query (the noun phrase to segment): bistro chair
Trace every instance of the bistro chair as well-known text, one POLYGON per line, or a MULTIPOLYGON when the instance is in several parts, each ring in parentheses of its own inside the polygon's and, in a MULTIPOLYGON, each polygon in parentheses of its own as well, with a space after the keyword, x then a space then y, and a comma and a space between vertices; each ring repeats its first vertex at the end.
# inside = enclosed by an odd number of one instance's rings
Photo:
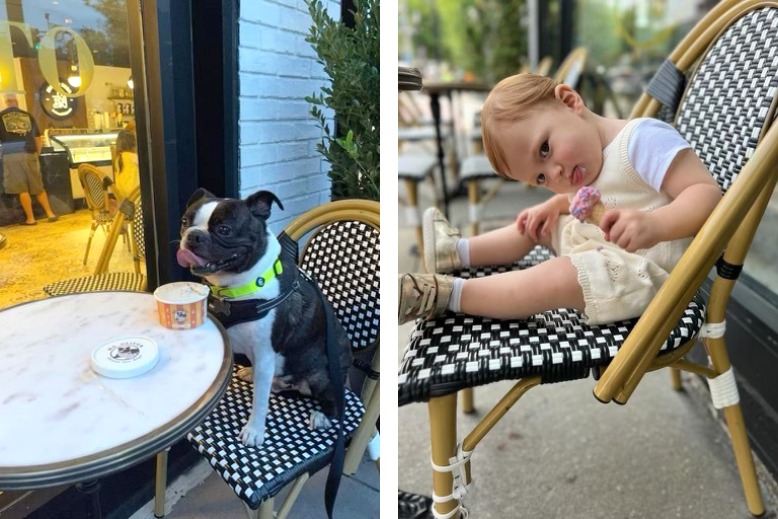
MULTIPOLYGON (((107 192, 104 187, 103 180, 106 176, 100 169, 93 165, 88 163, 84 163, 78 166, 78 177, 84 193, 87 207, 91 211, 92 221, 91 226, 83 262, 86 265, 92 242, 95 232, 99 226, 106 234, 115 216, 109 211, 107 192)), ((127 240, 126 232, 122 232, 123 239, 127 240)))
MULTIPOLYGON (((340 200, 312 209, 295 220, 287 227, 286 234, 299 243, 309 236, 300 256, 300 266, 315 279, 334 308, 336 315, 348 333, 354 350, 374 349, 374 360, 360 397, 346 389, 346 417, 342 428, 349 444, 344 463, 344 473, 353 475, 367 448, 373 460, 378 458, 376 423, 379 412, 380 389, 377 380, 379 365, 379 261, 380 219, 378 202, 363 200, 340 200)), ((326 430, 310 430, 308 424, 310 412, 318 406, 314 399, 297 396, 271 395, 264 443, 259 447, 246 447, 237 437, 251 411, 253 386, 234 375, 230 385, 220 404, 208 418, 186 436, 194 448, 204 457, 244 503, 249 518, 286 518, 308 477, 331 463, 337 434, 336 426, 326 430), (273 498, 288 485, 291 491, 275 513, 273 498)))
POLYGON ((114 290, 145 291, 147 283, 146 276, 142 274, 140 266, 142 261, 145 257, 145 246, 143 213, 139 189, 136 189, 123 201, 112 222, 103 247, 100 258, 93 274, 59 281, 50 284, 43 287, 44 292, 49 296, 64 295, 85 292, 114 290), (131 238, 131 244, 130 249, 133 256, 134 272, 108 272, 109 263, 119 235, 125 232, 125 225, 128 221, 131 238))
MULTIPOLYGON (((729 430, 749 513, 758 516, 765 512, 740 406, 736 382, 725 345, 725 309, 747 252, 778 179, 778 128, 773 123, 778 85, 778 60, 774 59, 774 43, 778 37, 778 2, 749 1, 720 3, 698 23, 664 63, 635 108, 633 116, 654 116, 661 105, 673 107, 675 126, 707 166, 725 194, 641 318, 606 325, 587 326, 577 311, 566 309, 548 311, 524 320, 485 319, 452 313, 430 321, 418 320, 402 359, 398 383, 400 405, 428 401, 433 469, 433 513, 436 518, 459 517, 463 509, 461 503, 473 478, 472 455, 477 444, 524 393, 539 384, 586 378, 591 372, 597 381, 593 394, 598 401, 626 404, 646 372, 664 367, 691 372, 708 379, 714 407, 722 410, 729 430), (456 391, 505 379, 519 380, 463 441, 456 443, 456 391), (698 339, 702 339, 709 358, 709 365, 697 365, 684 357, 698 339), (709 295, 699 289, 715 264, 716 272, 709 295), (684 77, 697 62, 686 85, 684 77)), ((513 268, 526 268, 549 257, 549 251, 539 247, 513 268)), ((462 277, 484 276, 506 267, 462 271, 462 277)), ((680 377, 674 376, 674 387, 680 388, 680 377)))
MULTIPOLYGON (((460 179, 467 188, 468 198, 468 208, 470 227, 470 236, 478 235, 484 205, 495 196, 506 180, 498 177, 491 167, 480 145, 480 126, 477 133, 479 140, 477 148, 479 152, 468 157, 463 160, 460 172, 460 179), (487 192, 482 197, 483 181, 495 181, 487 192)), ((583 74, 588 54, 587 48, 579 47, 569 53, 556 71, 553 79, 577 89, 583 74)), ((551 62, 544 58, 539 65, 535 73, 539 75, 547 75, 540 73, 540 65, 549 66, 551 62)))
MULTIPOLYGON (((425 180, 430 178, 436 198, 435 202, 438 206, 437 193, 437 187, 435 186, 434 173, 438 164, 438 158, 435 153, 418 150, 413 152, 404 153, 400 152, 398 156, 398 177, 402 182, 405 189, 405 197, 399 198, 399 203, 405 207, 405 215, 407 222, 415 229, 418 258, 422 258, 423 243, 421 214, 419 202, 419 185, 425 180)), ((398 67, 398 86, 400 99, 410 91, 422 89, 422 76, 418 69, 407 67, 398 67)), ((448 135, 443 132, 449 125, 441 125, 441 139, 445 139, 448 135)), ((401 102, 399 108, 401 128, 403 121, 403 110, 401 102)), ((435 129, 433 125, 431 138, 436 138, 435 129)), ((399 138, 401 149, 402 137, 399 138)))
POLYGON ((550 56, 545 56, 541 59, 540 59, 534 71, 535 74, 545 76, 549 74, 553 65, 553 58, 550 56))

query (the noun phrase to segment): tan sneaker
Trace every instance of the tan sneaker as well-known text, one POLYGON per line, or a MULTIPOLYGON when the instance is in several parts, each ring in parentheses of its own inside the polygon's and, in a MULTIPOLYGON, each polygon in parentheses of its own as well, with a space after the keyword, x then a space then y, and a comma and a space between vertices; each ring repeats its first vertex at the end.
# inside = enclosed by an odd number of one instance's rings
POLYGON ((400 324, 422 317, 427 319, 442 315, 446 310, 453 289, 454 277, 431 274, 404 274, 399 276, 398 318, 400 324))
POLYGON ((461 269, 461 263, 456 248, 457 241, 461 236, 459 230, 450 225, 443 213, 434 206, 424 211, 423 218, 424 259, 427 272, 432 273, 446 273, 461 269))

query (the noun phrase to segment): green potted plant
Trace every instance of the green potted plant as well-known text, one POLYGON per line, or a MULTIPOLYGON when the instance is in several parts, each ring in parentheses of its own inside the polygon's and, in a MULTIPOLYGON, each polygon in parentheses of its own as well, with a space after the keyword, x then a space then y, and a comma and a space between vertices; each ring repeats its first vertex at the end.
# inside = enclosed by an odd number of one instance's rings
POLYGON ((359 198, 378 200, 380 192, 379 55, 380 43, 379 0, 354 0, 353 27, 332 19, 320 0, 306 0, 313 23, 306 39, 313 47, 330 80, 319 92, 305 98, 312 104, 311 113, 325 134, 317 148, 331 165, 332 199, 359 198), (326 116, 326 109, 332 109, 335 117, 335 129, 331 129, 326 116))

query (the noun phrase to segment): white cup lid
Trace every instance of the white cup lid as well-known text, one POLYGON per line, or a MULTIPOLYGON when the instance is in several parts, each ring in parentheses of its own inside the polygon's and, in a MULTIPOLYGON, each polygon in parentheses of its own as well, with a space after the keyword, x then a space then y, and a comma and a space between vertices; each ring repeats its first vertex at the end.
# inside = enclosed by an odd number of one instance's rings
POLYGON ((203 300, 209 295, 210 290, 207 286, 200 283, 190 282, 174 282, 160 286, 154 291, 154 295, 157 300, 163 303, 170 304, 188 304, 203 300))
POLYGON ((96 347, 93 351, 91 357, 91 366, 94 371, 101 375, 111 378, 128 378, 137 376, 149 371, 157 364, 159 357, 158 347, 155 341, 145 336, 127 336, 111 340, 96 347))

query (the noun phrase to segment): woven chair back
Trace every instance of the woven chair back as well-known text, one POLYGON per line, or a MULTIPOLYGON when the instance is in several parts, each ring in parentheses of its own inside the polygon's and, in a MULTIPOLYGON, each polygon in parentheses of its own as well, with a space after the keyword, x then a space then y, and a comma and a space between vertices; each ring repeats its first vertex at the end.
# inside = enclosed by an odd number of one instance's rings
POLYGON ((757 144, 771 122, 775 113, 775 103, 778 84, 778 60, 774 58, 775 43, 778 33, 778 8, 774 6, 756 9, 729 26, 707 51, 690 80, 676 116, 675 127, 692 146, 713 175, 724 193, 728 190, 747 161, 753 154, 757 144))
POLYGON ((131 224, 131 235, 133 242, 133 259, 135 263, 136 272, 139 272, 141 260, 145 258, 146 254, 145 246, 144 225, 144 221, 142 203, 142 199, 138 198, 137 202, 135 203, 134 214, 131 224))
POLYGON ((347 332, 355 349, 363 349, 376 343, 379 335, 380 313, 380 256, 379 252, 380 234, 376 228, 364 222, 347 220, 333 222, 316 230, 307 243, 302 255, 300 266, 316 279, 324 294, 333 305, 336 315, 347 332))
POLYGON ((105 197, 105 191, 103 187, 103 182, 104 174, 96 167, 90 164, 85 163, 78 166, 78 176, 84 192, 87 206, 92 212, 106 212, 105 197))

